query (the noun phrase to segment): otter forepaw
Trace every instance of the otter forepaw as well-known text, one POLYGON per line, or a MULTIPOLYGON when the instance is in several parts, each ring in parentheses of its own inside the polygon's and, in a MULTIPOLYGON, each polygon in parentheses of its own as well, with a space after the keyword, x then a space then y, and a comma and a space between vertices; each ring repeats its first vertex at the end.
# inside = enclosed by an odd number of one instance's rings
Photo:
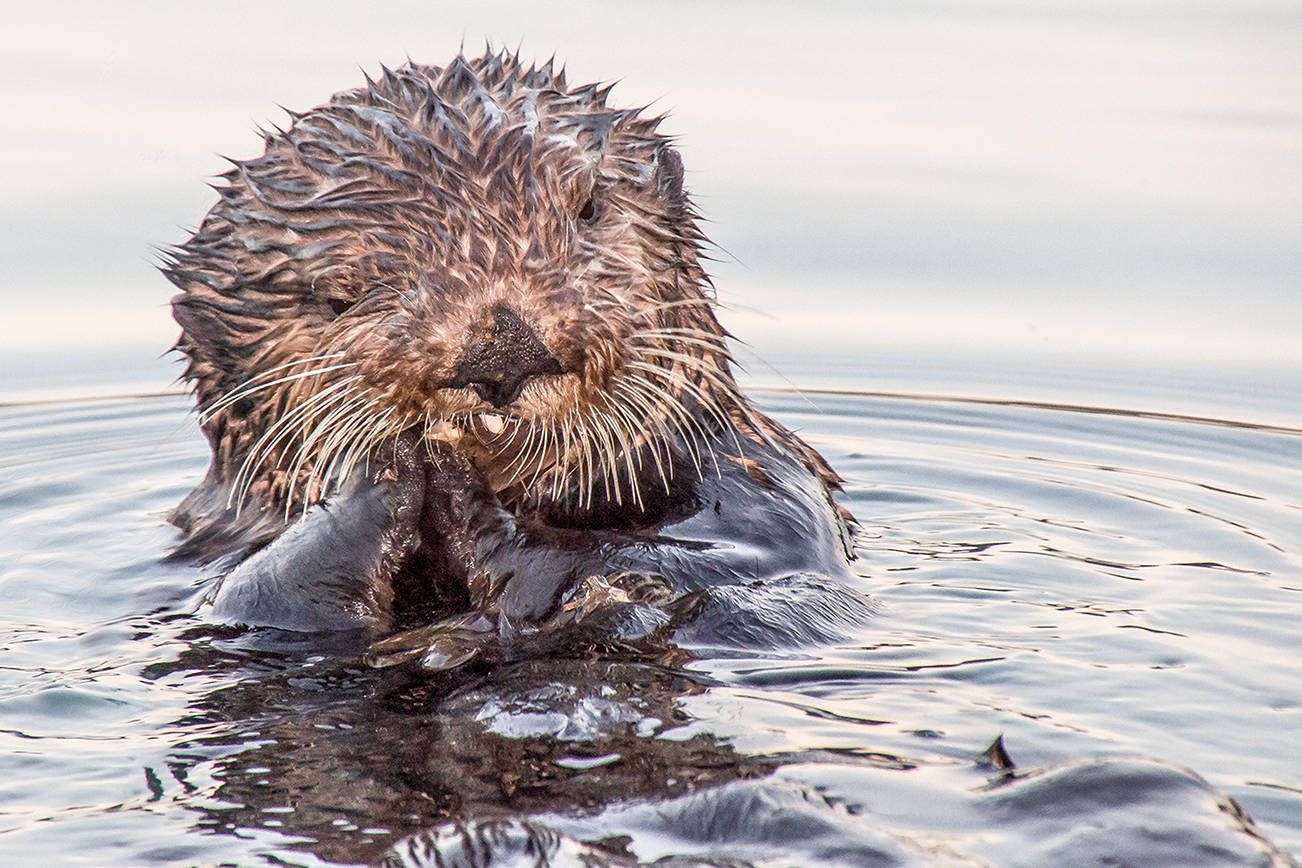
POLYGON ((567 619, 576 622, 582 621, 594 612, 620 604, 639 604, 657 606, 670 601, 674 595, 673 589, 660 575, 628 571, 624 571, 608 576, 592 575, 581 581, 563 596, 560 612, 555 620, 567 619))
POLYGON ((677 597, 673 587, 661 576, 649 573, 623 571, 607 576, 595 575, 587 577, 564 594, 558 610, 542 628, 553 632, 567 629, 577 629, 589 635, 589 639, 601 645, 603 637, 616 642, 634 642, 671 629, 673 618, 671 605, 677 597))
POLYGON ((427 626, 406 631, 372 644, 363 657, 367 665, 377 668, 383 668, 418 659, 420 668, 434 672, 453 670, 478 657, 484 650, 497 646, 496 619, 484 613, 468 613, 443 620, 427 626))
POLYGON ((514 526, 514 517, 505 509, 470 461, 463 456, 437 447, 428 451, 425 486, 426 494, 423 523, 456 546, 465 547, 474 540, 493 534, 506 535, 514 526))
POLYGON ((501 663, 548 656, 573 656, 617 649, 622 653, 660 653, 697 594, 678 596, 661 576, 634 572, 622 572, 607 576, 590 575, 565 594, 555 615, 542 622, 512 619, 497 610, 462 614, 373 643, 363 658, 368 665, 381 668, 413 661, 422 669, 433 672, 451 671, 476 660, 488 663, 501 663))
POLYGON ((205 592, 198 610, 210 621, 306 632, 385 629, 391 621, 393 596, 391 579, 419 540, 417 523, 423 498, 425 481, 412 437, 403 435, 359 463, 337 491, 323 503, 314 505, 274 541, 238 565, 205 592))

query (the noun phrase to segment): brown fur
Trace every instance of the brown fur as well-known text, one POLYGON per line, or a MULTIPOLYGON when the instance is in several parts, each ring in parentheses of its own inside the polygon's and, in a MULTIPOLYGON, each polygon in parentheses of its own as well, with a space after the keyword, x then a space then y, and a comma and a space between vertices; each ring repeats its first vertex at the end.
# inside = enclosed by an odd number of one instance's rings
POLYGON ((608 87, 569 87, 551 65, 526 68, 515 55, 490 53, 439 67, 410 64, 297 115, 288 130, 266 133, 263 156, 234 163, 217 188, 220 198, 192 237, 173 251, 164 271, 181 292, 172 300, 183 353, 213 457, 208 477, 177 511, 174 519, 191 537, 191 553, 213 556, 272 537, 306 504, 323 498, 340 470, 401 430, 418 427, 469 455, 507 502, 524 503, 571 492, 638 501, 674 459, 689 455, 701 425, 729 425, 746 437, 777 442, 834 486, 837 478, 814 450, 754 410, 735 387, 724 332, 715 317, 696 213, 683 189, 681 160, 652 117, 607 106, 608 87), (503 308, 520 316, 559 363, 562 373, 533 378, 505 410, 492 409, 471 390, 450 387, 459 360, 503 308), (484 427, 486 411, 506 421, 500 435, 484 427))

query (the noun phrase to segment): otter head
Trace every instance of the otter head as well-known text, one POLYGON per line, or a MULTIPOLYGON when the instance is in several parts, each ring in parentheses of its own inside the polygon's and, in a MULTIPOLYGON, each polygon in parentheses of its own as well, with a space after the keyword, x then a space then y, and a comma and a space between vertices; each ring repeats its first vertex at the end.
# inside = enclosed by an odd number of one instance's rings
POLYGON ((454 449, 469 457, 506 501, 642 502, 649 484, 669 486, 675 463, 697 460, 704 429, 744 413, 698 253, 704 239, 682 185, 682 162, 651 116, 607 106, 608 87, 566 88, 563 71, 522 66, 517 56, 491 53, 476 59, 457 58, 445 68, 408 64, 306 113, 292 113, 290 129, 265 134, 265 154, 235 164, 218 187, 220 198, 193 237, 172 251, 164 272, 181 290, 172 304, 214 462, 210 478, 231 500, 294 511, 327 495, 331 483, 400 432, 416 428, 434 448, 454 449))

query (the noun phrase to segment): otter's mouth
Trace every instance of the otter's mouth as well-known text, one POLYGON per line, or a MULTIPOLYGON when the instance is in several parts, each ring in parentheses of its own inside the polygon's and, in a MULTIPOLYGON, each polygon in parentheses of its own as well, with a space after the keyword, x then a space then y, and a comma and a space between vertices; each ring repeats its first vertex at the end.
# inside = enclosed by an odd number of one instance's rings
POLYGON ((648 425, 644 430, 604 430, 577 416, 552 418, 478 409, 432 420, 417 432, 432 450, 454 452, 470 461, 490 488, 509 505, 524 501, 556 500, 571 484, 577 487, 579 501, 589 502, 599 494, 620 504, 626 499, 639 504, 642 472, 656 472, 667 487, 668 446, 654 443, 654 426, 648 425))
POLYGON ((498 493, 520 490, 543 476, 560 461, 560 443, 543 435, 546 425, 515 414, 481 411, 435 420, 420 431, 429 446, 436 449, 453 451, 470 460, 491 488, 498 493))
POLYGON ((454 448, 468 435, 485 445, 490 445, 508 432, 518 433, 521 428, 528 424, 518 417, 500 413, 481 412, 448 419, 441 419, 427 428, 425 432, 426 439, 446 443, 454 448))

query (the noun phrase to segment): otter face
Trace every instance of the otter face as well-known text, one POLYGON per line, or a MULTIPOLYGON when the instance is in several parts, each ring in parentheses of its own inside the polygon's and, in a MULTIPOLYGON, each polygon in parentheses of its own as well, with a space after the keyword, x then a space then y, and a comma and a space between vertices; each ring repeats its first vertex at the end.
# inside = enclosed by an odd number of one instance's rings
POLYGON ((226 172, 218 201, 193 237, 173 251, 164 271, 181 290, 173 309, 217 474, 233 506, 248 500, 289 511, 325 496, 331 484, 387 439, 416 427, 433 447, 465 453, 508 502, 604 498, 640 504, 647 484, 668 485, 674 463, 685 456, 697 462, 705 428, 745 413, 699 254, 704 238, 682 184, 682 162, 651 118, 605 105, 609 87, 566 88, 563 72, 522 66, 514 55, 489 54, 442 68, 409 64, 306 113, 294 114, 290 129, 265 136, 265 153, 226 172))

